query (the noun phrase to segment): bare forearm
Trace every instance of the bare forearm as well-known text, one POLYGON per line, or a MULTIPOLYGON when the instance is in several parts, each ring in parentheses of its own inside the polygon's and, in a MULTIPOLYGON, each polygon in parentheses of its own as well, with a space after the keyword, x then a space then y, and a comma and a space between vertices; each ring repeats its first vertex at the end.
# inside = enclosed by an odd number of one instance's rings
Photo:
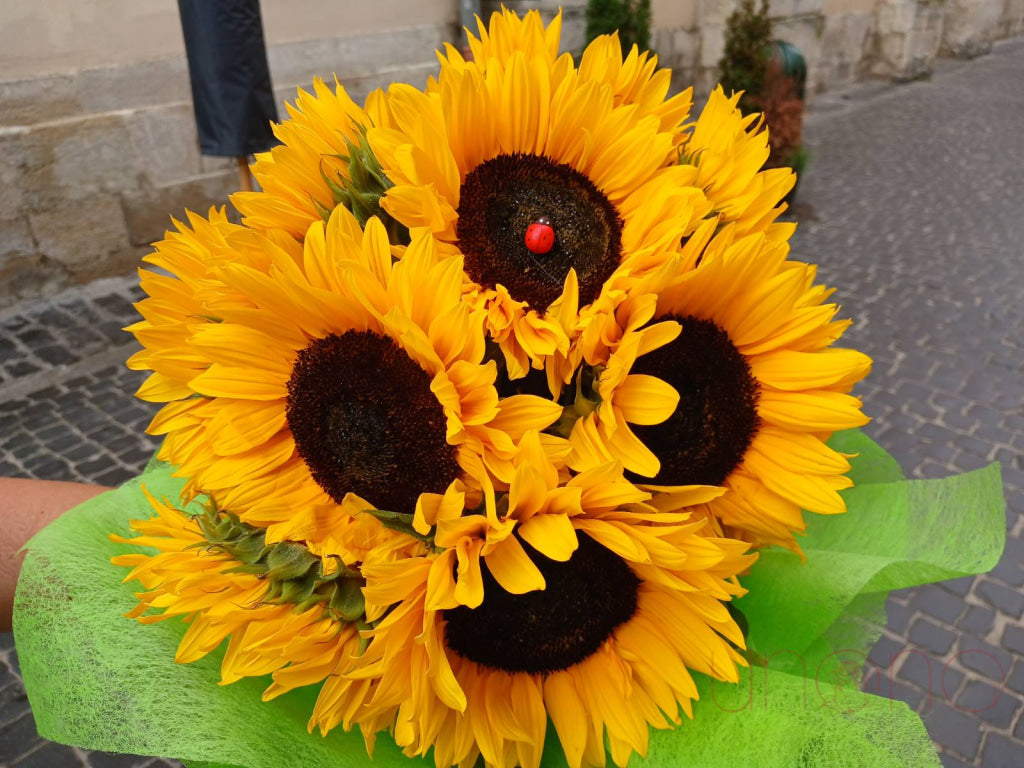
POLYGON ((18 551, 36 532, 65 511, 92 497, 109 489, 102 486, 65 482, 10 478, 0 478, 0 631, 10 631, 14 591, 23 555, 18 551))

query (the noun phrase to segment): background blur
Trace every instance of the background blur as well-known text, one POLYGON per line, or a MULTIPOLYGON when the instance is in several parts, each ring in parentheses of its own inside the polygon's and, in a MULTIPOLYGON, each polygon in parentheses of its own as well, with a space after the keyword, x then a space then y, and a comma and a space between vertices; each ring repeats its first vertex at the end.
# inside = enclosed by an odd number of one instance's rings
MULTIPOLYGON (((4 0, 0 14, 0 306, 99 277, 124 273, 166 228, 168 212, 223 203, 237 183, 231 160, 204 158, 198 153, 181 26, 174 0, 4 0)), ((794 44, 808 62, 808 99, 868 77, 903 81, 929 75, 939 55, 973 56, 991 49, 992 42, 1024 31, 1024 0, 773 0, 770 7, 775 36, 794 44)), ((500 5, 490 0, 305 0, 300 5, 282 0, 263 0, 262 10, 272 78, 280 103, 293 97, 296 89, 335 72, 358 102, 371 90, 398 79, 421 84, 437 64, 433 52, 444 40, 457 40, 468 9, 487 15, 500 5)), ((652 44, 664 66, 673 68, 677 88, 695 84, 698 104, 716 81, 726 21, 737 0, 651 0, 652 44)), ((513 0, 505 4, 516 10, 564 8, 563 45, 572 52, 583 48, 585 0, 513 0)))

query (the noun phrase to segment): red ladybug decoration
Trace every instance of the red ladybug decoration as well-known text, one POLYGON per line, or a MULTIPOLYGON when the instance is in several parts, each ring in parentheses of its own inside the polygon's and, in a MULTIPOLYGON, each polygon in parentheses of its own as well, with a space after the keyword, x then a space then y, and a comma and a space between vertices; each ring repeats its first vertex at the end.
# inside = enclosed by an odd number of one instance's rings
POLYGON ((549 253, 553 247, 555 242, 555 232, 550 219, 542 216, 528 226, 525 236, 525 245, 533 254, 543 255, 549 253))

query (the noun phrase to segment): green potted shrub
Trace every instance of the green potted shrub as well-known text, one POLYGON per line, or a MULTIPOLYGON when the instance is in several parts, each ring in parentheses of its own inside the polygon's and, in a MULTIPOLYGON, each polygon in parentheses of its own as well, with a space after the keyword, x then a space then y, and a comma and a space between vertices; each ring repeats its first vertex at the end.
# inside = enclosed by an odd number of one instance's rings
POLYGON ((598 36, 618 32, 623 54, 627 55, 634 44, 642 51, 650 49, 650 23, 651 15, 650 0, 589 0, 585 13, 586 28, 585 32, 587 43, 591 42, 598 36))
MULTIPOLYGON (((806 67, 803 58, 795 47, 783 41, 772 41, 769 0, 761 0, 760 7, 755 7, 755 0, 742 0, 741 4, 730 16, 726 23, 724 53, 719 65, 721 83, 726 92, 743 92, 739 104, 743 112, 761 112, 769 132, 770 155, 765 167, 791 167, 800 176, 806 167, 810 155, 802 142, 803 102, 806 67)), ((795 186, 786 199, 791 200, 797 191, 795 186)))

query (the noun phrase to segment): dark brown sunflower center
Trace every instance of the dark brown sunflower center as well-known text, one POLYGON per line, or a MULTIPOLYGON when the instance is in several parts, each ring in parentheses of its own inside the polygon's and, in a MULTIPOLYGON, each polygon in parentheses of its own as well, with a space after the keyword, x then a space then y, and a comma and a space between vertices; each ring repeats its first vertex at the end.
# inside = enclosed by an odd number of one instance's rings
POLYGON ((759 425, 756 408, 759 388, 744 357, 732 343, 726 332, 711 321, 672 315, 665 318, 678 321, 683 327, 677 340, 639 358, 633 366, 632 373, 653 375, 675 387, 681 398, 674 415, 659 425, 633 427, 636 434, 661 462, 661 469, 655 480, 658 484, 701 484, 720 485, 736 467, 749 447, 759 425))
POLYGON ((356 493, 379 508, 403 512, 413 512, 420 492, 442 492, 459 474, 455 447, 447 444, 445 413, 430 388, 430 377, 390 339, 371 332, 351 331, 315 340, 298 354, 288 386, 287 419, 298 450, 316 482, 339 504, 348 492, 356 493))
POLYGON ((484 601, 476 610, 463 607, 445 611, 447 644, 452 650, 465 658, 490 668, 511 672, 546 673, 567 669, 593 654, 618 626, 629 620, 636 612, 639 580, 624 561, 586 535, 579 534, 579 547, 568 562, 553 561, 527 547, 530 556, 545 577, 547 588, 521 595, 510 594, 500 587, 483 562, 484 601))
POLYGON ((483 163, 468 174, 461 188, 457 234, 468 274, 477 283, 492 288, 501 283, 516 300, 527 302, 532 309, 542 312, 561 294, 569 269, 575 269, 579 282, 581 303, 588 303, 597 298, 603 284, 619 264, 621 248, 621 222, 616 209, 588 178, 572 168, 533 154, 500 155, 483 163), (554 231, 554 244, 542 253, 528 247, 527 236, 532 226, 542 221, 554 231))

